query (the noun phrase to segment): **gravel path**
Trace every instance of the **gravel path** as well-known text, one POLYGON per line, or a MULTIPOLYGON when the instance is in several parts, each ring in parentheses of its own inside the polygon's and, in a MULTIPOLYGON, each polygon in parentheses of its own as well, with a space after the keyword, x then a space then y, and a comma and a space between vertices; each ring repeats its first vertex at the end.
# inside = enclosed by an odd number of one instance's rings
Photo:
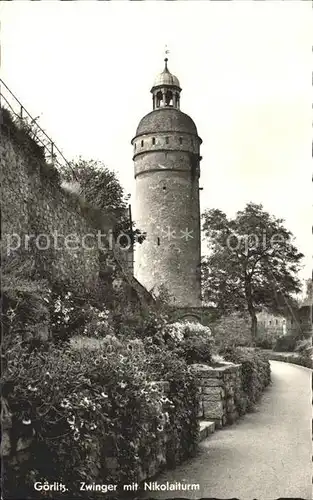
POLYGON ((312 371, 306 368, 281 362, 271 361, 272 373, 272 385, 267 389, 255 411, 246 415, 232 426, 216 432, 201 443, 197 457, 176 468, 161 475, 155 480, 158 484, 172 483, 199 484, 200 489, 196 491, 182 491, 146 492, 142 498, 164 499, 169 498, 186 498, 195 499, 206 498, 251 500, 255 499, 264 500, 283 498, 312 499, 312 392, 311 388, 312 371))

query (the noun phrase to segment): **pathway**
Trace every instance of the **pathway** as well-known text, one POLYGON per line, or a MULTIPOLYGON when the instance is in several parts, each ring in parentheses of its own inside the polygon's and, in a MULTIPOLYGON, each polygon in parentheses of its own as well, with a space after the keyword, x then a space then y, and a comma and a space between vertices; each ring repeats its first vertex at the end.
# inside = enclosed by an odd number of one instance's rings
POLYGON ((265 392, 255 412, 246 415, 235 424, 216 432, 200 444, 198 456, 173 470, 160 475, 156 480, 159 484, 181 482, 200 485, 200 490, 196 492, 177 491, 151 492, 144 494, 143 498, 163 499, 168 498, 188 498, 192 499, 209 498, 226 499, 237 498, 241 500, 269 500, 281 497, 312 500, 312 396, 311 385, 312 371, 306 368, 281 362, 271 361, 273 383, 265 392))

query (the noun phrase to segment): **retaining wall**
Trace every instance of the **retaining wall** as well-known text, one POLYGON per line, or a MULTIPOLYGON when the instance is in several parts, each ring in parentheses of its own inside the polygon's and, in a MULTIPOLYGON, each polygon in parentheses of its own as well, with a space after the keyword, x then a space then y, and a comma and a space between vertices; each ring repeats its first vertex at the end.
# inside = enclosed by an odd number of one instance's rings
POLYGON ((229 363, 226 363, 221 366, 214 368, 204 364, 196 364, 191 367, 196 372, 199 377, 200 401, 199 419, 214 421, 217 428, 233 423, 239 416, 239 409, 236 402, 242 395, 241 365, 237 365, 229 363))

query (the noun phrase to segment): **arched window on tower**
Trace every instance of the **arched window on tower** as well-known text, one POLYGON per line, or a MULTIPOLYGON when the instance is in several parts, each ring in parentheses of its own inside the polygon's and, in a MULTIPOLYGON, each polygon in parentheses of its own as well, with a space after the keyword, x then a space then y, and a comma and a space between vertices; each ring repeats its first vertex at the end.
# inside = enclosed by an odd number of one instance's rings
POLYGON ((173 106, 173 95, 171 91, 167 91, 166 94, 166 98, 165 96, 166 101, 166 103, 165 101, 166 106, 173 106))
POLYGON ((157 91, 156 98, 156 107, 158 108, 162 106, 163 106, 163 95, 161 91, 159 91, 158 93, 157 91))

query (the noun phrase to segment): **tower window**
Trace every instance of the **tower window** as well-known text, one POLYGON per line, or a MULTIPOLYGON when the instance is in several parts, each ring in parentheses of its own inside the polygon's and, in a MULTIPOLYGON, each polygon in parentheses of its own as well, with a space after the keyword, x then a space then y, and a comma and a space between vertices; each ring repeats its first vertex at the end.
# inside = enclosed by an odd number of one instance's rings
POLYGON ((173 96, 172 92, 168 91, 166 94, 165 99, 165 104, 168 106, 172 106, 173 104, 173 96))
POLYGON ((142 139, 141 141, 141 147, 145 146, 144 145, 144 141, 142 139))
POLYGON ((157 245, 160 246, 160 239, 161 238, 157 237, 157 245))
POLYGON ((156 142, 155 138, 152 138, 152 143, 154 146, 156 142))
POLYGON ((179 143, 182 144, 183 143, 183 139, 181 136, 179 139, 179 143))
POLYGON ((164 192, 166 190, 166 186, 163 186, 162 190, 163 188, 164 192))
POLYGON ((166 137, 166 144, 169 144, 169 137, 166 137))
POLYGON ((163 103, 163 95, 161 91, 159 91, 156 95, 156 105, 159 109, 163 103))

